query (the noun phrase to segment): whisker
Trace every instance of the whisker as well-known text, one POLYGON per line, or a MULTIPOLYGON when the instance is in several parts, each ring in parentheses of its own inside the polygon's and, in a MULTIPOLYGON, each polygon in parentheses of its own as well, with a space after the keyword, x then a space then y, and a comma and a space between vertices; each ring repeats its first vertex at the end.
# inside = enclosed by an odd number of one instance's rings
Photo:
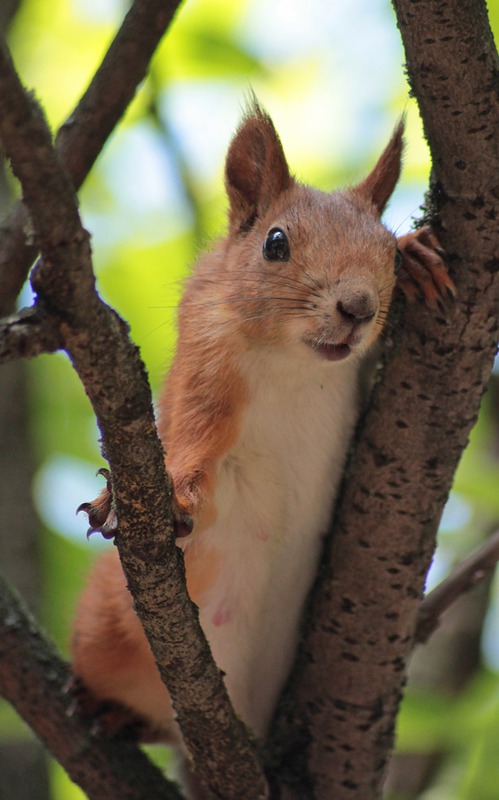
POLYGON ((303 273, 311 282, 314 285, 320 290, 322 291, 324 287, 322 286, 320 282, 315 279, 308 271, 303 268, 303 265, 298 265, 302 268, 303 272, 303 273))
MULTIPOLYGON (((295 259, 294 258, 294 262, 302 271, 302 275, 306 277, 311 284, 310 288, 315 285, 319 290, 323 291, 323 286, 305 269, 305 265, 301 262, 295 259)), ((300 282, 302 281, 297 281, 300 282)))
MULTIPOLYGON (((272 311, 263 311, 256 314, 249 315, 249 314, 239 317, 238 321, 249 322, 259 320, 264 320, 278 315, 284 317, 309 318, 317 315, 307 313, 303 313, 303 308, 299 306, 291 306, 287 307, 281 307, 272 311)), ((220 327, 231 323, 234 324, 235 320, 231 319, 229 320, 225 320, 219 323, 220 327)))
MULTIPOLYGON (((200 307, 210 307, 238 303, 263 302, 287 302, 291 301, 306 306, 309 301, 305 298, 296 297, 292 295, 286 296, 277 296, 272 295, 268 296, 243 296, 224 298, 217 301, 194 301, 188 300, 184 302, 183 308, 200 307)), ((162 306, 147 306, 152 310, 169 310, 176 309, 177 306, 162 306)))
MULTIPOLYGON (((295 291, 299 291, 308 296, 311 294, 318 298, 319 294, 303 283, 290 277, 270 276, 272 277, 256 274, 262 284, 272 286, 286 288, 295 291)), ((224 279, 217 277, 212 281, 204 275, 202 279, 215 285, 224 285, 234 286, 235 281, 231 278, 224 279)), ((255 284, 255 279, 251 277, 238 277, 237 282, 242 283, 248 283, 255 284)))
POLYGON ((413 218, 416 213, 417 212, 418 212, 421 207, 421 205, 419 205, 413 209, 399 224, 393 232, 395 236, 396 236, 398 232, 401 227, 408 219, 413 218))
POLYGON ((391 278, 381 285, 378 290, 378 294, 381 294, 386 290, 393 285, 393 279, 391 276, 391 278))
MULTIPOLYGON (((274 287, 282 289, 289 289, 294 292, 300 291, 304 296, 309 296, 310 292, 303 287, 296 287, 291 284, 287 284, 283 281, 277 282, 273 282, 269 281, 262 284, 270 287, 274 287)), ((225 285, 233 287, 234 285, 234 281, 228 279, 226 280, 220 280, 206 281, 215 286, 225 285)), ((254 285, 254 281, 250 279, 246 279, 246 282, 254 285)))
MULTIPOLYGON (((295 311, 301 311, 301 312, 305 311, 309 312, 311 310, 307 308, 302 306, 284 306, 279 308, 276 312, 277 313, 281 314, 282 312, 294 310, 295 311)), ((309 316, 309 313, 307 313, 307 316, 309 316)), ((305 316, 305 314, 302 315, 305 316)))

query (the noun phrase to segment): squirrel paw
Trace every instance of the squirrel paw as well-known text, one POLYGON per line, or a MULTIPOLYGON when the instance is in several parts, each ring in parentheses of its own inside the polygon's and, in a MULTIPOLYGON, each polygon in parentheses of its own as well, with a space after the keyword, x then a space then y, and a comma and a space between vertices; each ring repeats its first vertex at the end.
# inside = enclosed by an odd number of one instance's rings
POLYGON ((194 520, 198 519, 203 496, 203 491, 206 480, 206 473, 202 470, 197 470, 187 473, 181 473, 177 471, 171 470, 170 473, 174 489, 174 496, 173 509, 175 521, 175 530, 177 538, 182 538, 191 534, 194 527, 194 520))
POLYGON ((408 234, 398 239, 397 246, 402 259, 397 278, 397 285, 410 302, 419 298, 429 307, 437 306, 445 313, 450 302, 454 301, 456 294, 456 288, 448 273, 444 260, 445 255, 435 234, 428 225, 416 231, 408 234))
POLYGON ((88 515, 88 519, 90 526, 87 532, 87 538, 95 532, 100 532, 105 539, 112 539, 116 535, 118 528, 118 524, 117 517, 112 504, 112 489, 109 469, 102 468, 98 470, 97 475, 103 475, 106 479, 106 486, 95 500, 91 502, 84 502, 78 507, 76 513, 83 511, 88 515))
MULTIPOLYGON (((106 477, 106 486, 94 501, 82 503, 77 509, 76 513, 83 512, 87 514, 90 525, 86 535, 88 539, 94 532, 100 532, 104 539, 113 539, 118 531, 118 523, 117 516, 112 504, 112 489, 110 471, 105 468, 100 468, 96 474, 106 477)), ((174 502, 174 529, 176 538, 182 538, 189 535, 193 529, 193 518, 183 508, 174 502)))

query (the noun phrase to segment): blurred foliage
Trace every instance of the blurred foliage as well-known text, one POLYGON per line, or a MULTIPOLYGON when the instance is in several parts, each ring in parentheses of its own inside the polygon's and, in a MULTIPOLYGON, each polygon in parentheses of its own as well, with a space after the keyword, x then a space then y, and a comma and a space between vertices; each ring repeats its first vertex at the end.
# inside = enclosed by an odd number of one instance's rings
MULTIPOLYGON (((320 0, 290 4, 283 0, 191 0, 184 4, 152 63, 151 78, 144 84, 80 193, 82 217, 92 234, 95 264, 100 292, 130 322, 133 337, 140 346, 156 392, 169 362, 175 342, 175 308, 184 275, 199 249, 224 230, 223 156, 251 86, 272 115, 295 174, 325 189, 360 177, 374 161, 401 111, 408 110, 406 167, 389 212, 389 225, 398 230, 410 228, 410 216, 417 214, 428 179, 429 159, 414 101, 408 100, 402 65, 403 55, 392 9, 387 0, 353 0, 348 4, 327 4, 320 0)), ((102 465, 97 430, 88 401, 66 357, 59 355, 37 359, 30 367, 32 428, 38 463, 35 497, 43 523, 44 623, 65 654, 77 594, 99 542, 85 539, 85 520, 73 520, 76 505, 96 495, 101 487, 94 471, 102 465)), ((489 622, 489 637, 485 647, 487 666, 459 698, 408 693, 398 731, 402 750, 443 748, 449 756, 428 798, 488 800, 499 795, 496 743, 499 735, 499 655, 494 639, 497 623, 489 622)), ((87 85, 125 11, 127 4, 118 0, 23 0, 10 32, 10 44, 25 84, 34 88, 54 129, 65 119, 87 85)), ((435 574, 440 579, 499 518, 499 462, 489 446, 498 424, 487 403, 456 478, 455 493, 444 520, 435 574)), ((53 767, 53 797, 66 800, 82 796, 57 766, 53 767)), ((0 736, 10 738, 25 735, 13 712, 0 705, 0 736)), ((490 4, 493 29, 499 30, 499 4, 490 4)), ((497 593, 493 591, 490 618, 497 619, 497 593)))

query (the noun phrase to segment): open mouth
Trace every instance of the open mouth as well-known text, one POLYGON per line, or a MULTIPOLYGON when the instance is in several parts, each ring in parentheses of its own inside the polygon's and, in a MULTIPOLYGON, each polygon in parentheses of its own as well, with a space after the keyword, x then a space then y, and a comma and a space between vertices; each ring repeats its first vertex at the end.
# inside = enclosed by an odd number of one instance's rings
POLYGON ((344 343, 340 344, 333 344, 325 342, 320 343, 316 342, 309 342, 307 343, 321 356, 326 360, 333 361, 337 361, 342 360, 348 356, 351 352, 351 347, 347 344, 344 343))

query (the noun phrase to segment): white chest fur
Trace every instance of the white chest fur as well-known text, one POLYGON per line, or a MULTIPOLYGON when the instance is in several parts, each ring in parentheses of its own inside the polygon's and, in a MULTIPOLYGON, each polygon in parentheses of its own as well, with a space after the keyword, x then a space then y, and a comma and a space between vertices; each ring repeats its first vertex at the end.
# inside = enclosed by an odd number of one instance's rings
POLYGON ((217 662, 226 674, 226 683, 236 709, 259 736, 265 733, 277 698, 289 671, 297 639, 301 611, 315 574, 323 536, 326 530, 357 413, 358 362, 329 363, 312 354, 301 362, 267 350, 250 353, 243 368, 250 388, 250 397, 237 443, 218 465, 216 504, 218 514, 216 523, 202 534, 210 545, 223 554, 221 574, 201 605, 201 621, 217 662))

